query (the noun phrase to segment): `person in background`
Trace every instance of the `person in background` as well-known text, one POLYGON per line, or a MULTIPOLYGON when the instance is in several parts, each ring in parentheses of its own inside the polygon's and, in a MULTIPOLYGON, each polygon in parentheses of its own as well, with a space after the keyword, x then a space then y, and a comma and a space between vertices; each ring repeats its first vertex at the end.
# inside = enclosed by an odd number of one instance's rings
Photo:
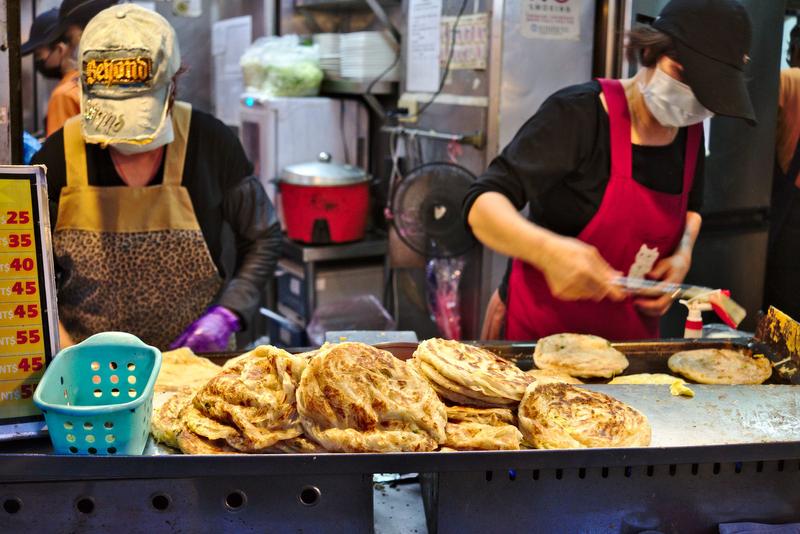
POLYGON ((703 121, 715 114, 755 121, 754 113, 745 83, 744 70, 751 39, 750 19, 742 5, 733 0, 670 0, 650 26, 635 28, 628 36, 628 52, 642 66, 632 79, 600 80, 566 88, 549 97, 474 185, 465 200, 465 215, 476 237, 487 246, 514 259, 509 273, 505 303, 496 292, 488 309, 484 337, 496 337, 505 318, 505 339, 531 340, 562 332, 593 334, 614 340, 659 338, 659 320, 672 304, 672 297, 632 298, 613 280, 623 275, 675 283, 682 283, 690 267, 693 247, 701 226, 700 208, 703 180, 703 121), (530 212, 528 219, 518 212, 528 205, 530 212))
POLYGON ((765 285, 765 306, 773 305, 796 319, 800 319, 800 23, 791 30, 787 55, 788 68, 781 71, 777 123, 776 150, 776 163, 773 184, 770 224, 770 234, 765 285))
POLYGON ((48 79, 60 80, 51 93, 48 103, 46 119, 46 135, 49 136, 62 127, 65 121, 80 112, 80 95, 78 83, 79 74, 72 47, 64 37, 61 28, 58 9, 52 9, 38 15, 31 26, 29 38, 21 47, 22 56, 34 53, 34 65, 36 72, 48 79))
POLYGON ((187 346, 196 352, 227 350, 233 333, 245 327, 259 305, 262 288, 273 273, 279 252, 280 229, 272 206, 236 136, 219 120, 175 99, 181 62, 176 32, 161 15, 133 4, 122 4, 100 12, 86 27, 80 45, 82 95, 80 116, 69 120, 61 131, 48 138, 33 163, 46 164, 57 275, 59 317, 66 342, 78 342, 95 333, 108 330, 129 332, 160 348, 187 346), (228 224, 235 235, 236 265, 231 274, 222 269, 223 226, 228 224))
POLYGON ((59 18, 60 26, 65 37, 76 52, 78 51, 80 39, 85 27, 93 17, 103 10, 119 3, 119 0, 63 0, 59 9, 59 18))

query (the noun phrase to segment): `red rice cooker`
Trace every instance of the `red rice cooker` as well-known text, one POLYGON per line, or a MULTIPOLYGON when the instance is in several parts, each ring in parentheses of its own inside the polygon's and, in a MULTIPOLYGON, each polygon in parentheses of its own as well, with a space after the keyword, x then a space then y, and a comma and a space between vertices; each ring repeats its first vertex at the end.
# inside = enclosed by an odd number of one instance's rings
POLYGON ((333 163, 328 153, 321 153, 318 161, 287 166, 283 169, 279 183, 282 212, 288 237, 293 240, 311 244, 340 243, 359 240, 364 237, 369 209, 369 175, 358 167, 333 163))

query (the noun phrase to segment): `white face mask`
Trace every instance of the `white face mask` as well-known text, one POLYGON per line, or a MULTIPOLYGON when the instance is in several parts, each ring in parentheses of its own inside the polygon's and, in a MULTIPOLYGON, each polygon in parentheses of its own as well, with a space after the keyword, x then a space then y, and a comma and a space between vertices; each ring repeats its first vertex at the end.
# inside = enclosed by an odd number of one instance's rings
POLYGON ((121 153, 127 155, 138 154, 151 151, 168 144, 174 140, 174 132, 171 117, 167 116, 163 123, 162 127, 157 131, 153 140, 145 144, 138 144, 122 142, 114 143, 108 145, 121 153))
POLYGON ((648 109, 661 125, 669 127, 683 127, 699 123, 713 116, 713 112, 705 108, 697 99, 689 86, 673 78, 656 67, 649 84, 639 83, 639 89, 643 96, 648 109))

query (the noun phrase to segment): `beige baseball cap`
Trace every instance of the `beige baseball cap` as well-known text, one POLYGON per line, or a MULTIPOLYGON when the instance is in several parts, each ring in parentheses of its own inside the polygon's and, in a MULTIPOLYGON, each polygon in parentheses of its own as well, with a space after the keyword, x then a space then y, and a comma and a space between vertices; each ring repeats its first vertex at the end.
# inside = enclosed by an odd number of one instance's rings
POLYGON ((85 142, 105 144, 120 142, 139 144, 146 144, 152 141, 163 126, 167 116, 168 101, 173 77, 179 70, 181 62, 179 46, 174 29, 165 18, 155 12, 133 4, 121 4, 101 11, 86 26, 80 41, 79 56, 81 63, 81 103, 82 131, 85 142))

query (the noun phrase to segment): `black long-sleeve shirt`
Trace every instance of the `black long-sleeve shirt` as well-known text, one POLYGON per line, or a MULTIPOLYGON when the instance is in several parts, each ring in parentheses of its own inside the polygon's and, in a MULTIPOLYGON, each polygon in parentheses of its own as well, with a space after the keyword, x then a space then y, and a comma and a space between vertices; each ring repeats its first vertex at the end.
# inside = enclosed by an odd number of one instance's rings
MULTIPOLYGON (((602 89, 597 81, 566 87, 551 95, 522 127, 510 143, 471 187, 464 201, 464 221, 477 197, 486 192, 498 192, 506 196, 518 210, 529 207, 528 219, 538 225, 565 236, 576 237, 596 214, 600 206, 609 180, 610 168, 610 139, 608 115, 599 98, 602 89)), ((674 194, 682 193, 687 129, 681 128, 674 141, 667 146, 650 146, 632 145, 632 174, 637 182, 655 191, 674 194)), ((704 143, 701 137, 693 182, 688 201, 689 211, 700 211, 702 204, 704 177, 704 143)), ((505 301, 508 271, 500 287, 501 296, 505 301)))
MULTIPOLYGON (((560 90, 547 99, 536 113, 522 127, 510 143, 470 189, 464 204, 465 218, 479 194, 491 191, 502 193, 520 210, 529 205, 529 220, 564 236, 576 237, 598 211, 609 179, 610 167, 610 140, 608 116, 599 98, 601 90, 598 82, 593 81, 560 90)), ((656 191, 675 194, 681 193, 686 144, 686 128, 681 128, 674 142, 665 146, 633 146, 633 178, 641 184, 656 191)), ((688 210, 699 211, 702 204, 704 176, 704 144, 701 139, 692 189, 689 194, 688 210)))
MULTIPOLYGON (((267 280, 273 273, 280 252, 281 232, 273 207, 261 184, 253 175, 253 169, 239 141, 229 128, 213 116, 193 108, 187 145, 182 185, 188 190, 198 222, 212 257, 226 283, 215 302, 232 310, 240 316, 244 328, 258 307, 261 293, 267 280), (223 240, 223 223, 229 223, 235 237, 236 265, 233 273, 226 273, 222 262, 223 240)), ((63 129, 48 137, 42 148, 33 158, 33 164, 46 164, 51 223, 55 229, 61 190, 66 184, 63 129)), ((89 185, 104 187, 126 186, 118 174, 107 149, 93 144, 86 145, 89 185)), ((150 185, 163 184, 164 162, 150 185)))

